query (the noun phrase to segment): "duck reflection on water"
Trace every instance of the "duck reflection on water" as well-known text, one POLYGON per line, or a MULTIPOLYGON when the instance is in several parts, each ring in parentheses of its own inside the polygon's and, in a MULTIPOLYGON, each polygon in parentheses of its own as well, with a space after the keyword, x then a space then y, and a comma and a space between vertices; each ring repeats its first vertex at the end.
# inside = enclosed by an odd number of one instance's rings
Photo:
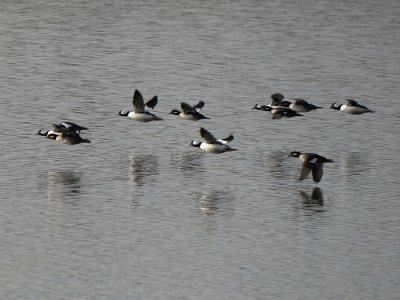
POLYGON ((203 168, 201 159, 204 155, 204 153, 203 153, 184 152, 181 157, 181 159, 179 162, 178 168, 183 172, 187 172, 196 171, 196 174, 197 173, 204 170, 203 168))
POLYGON ((132 180, 138 185, 140 186, 146 183, 146 177, 159 174, 159 165, 158 160, 156 156, 151 154, 141 154, 137 155, 130 155, 132 180))
POLYGON ((60 171, 49 171, 47 174, 47 182, 48 196, 48 200, 54 200, 58 198, 63 198, 69 196, 76 197, 76 195, 80 193, 81 187, 81 175, 74 171, 68 171, 62 170, 60 171))
POLYGON ((302 199, 302 203, 304 207, 318 206, 322 206, 324 205, 323 198, 323 193, 321 189, 317 187, 314 187, 310 196, 307 192, 300 190, 299 192, 302 199))
POLYGON ((353 180, 355 175, 356 176, 361 176, 367 172, 368 170, 368 165, 369 161, 366 153, 352 152, 343 152, 342 157, 341 168, 343 173, 343 177, 345 181, 353 180))
POLYGON ((287 162, 287 153, 284 151, 275 151, 271 150, 264 153, 263 158, 263 159, 265 166, 274 178, 279 179, 286 179, 289 175, 288 171, 287 162))
POLYGON ((231 191, 222 191, 213 189, 206 192, 202 193, 198 199, 200 208, 205 215, 209 215, 213 214, 215 210, 222 209, 226 211, 231 211, 233 207, 233 203, 234 197, 231 191))

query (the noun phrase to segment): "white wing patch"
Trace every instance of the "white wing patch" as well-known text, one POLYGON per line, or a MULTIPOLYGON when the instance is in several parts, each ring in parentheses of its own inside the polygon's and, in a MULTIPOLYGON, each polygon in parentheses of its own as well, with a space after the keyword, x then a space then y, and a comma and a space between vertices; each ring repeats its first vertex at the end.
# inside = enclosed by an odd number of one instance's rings
POLYGON ((309 160, 309 163, 313 164, 317 162, 317 158, 313 158, 309 160))

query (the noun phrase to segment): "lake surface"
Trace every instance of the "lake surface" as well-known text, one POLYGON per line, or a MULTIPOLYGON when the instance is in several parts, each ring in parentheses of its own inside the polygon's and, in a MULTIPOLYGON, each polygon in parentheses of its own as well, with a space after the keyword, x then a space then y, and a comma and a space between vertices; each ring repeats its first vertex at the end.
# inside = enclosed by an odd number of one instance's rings
POLYGON ((0 299, 400 299, 400 164, 399 160, 400 92, 400 5, 398 1, 127 1, 15 1, 1 1, 0 24, 1 167, 0 244, 0 299), (292 119, 272 120, 269 113, 250 109, 255 103, 265 104, 273 92, 282 92, 287 99, 304 98, 324 108, 292 119), (36 135, 39 128, 50 129, 52 122, 71 121, 90 128, 83 136, 93 143, 70 146, 36 135), (157 94, 160 101, 153 111, 165 121, 142 123, 118 116, 118 111, 131 108, 134 88, 140 89, 146 100, 157 94), (310 178, 298 182, 301 160, 288 157, 289 151, 316 152, 336 162, 324 166, 324 179, 316 186, 310 178), (205 127, 219 138, 234 133, 231 146, 240 150, 213 156, 189 145, 192 140, 199 139, 199 127, 205 127), (184 101, 195 105, 200 99, 207 103, 202 111, 210 120, 189 122, 167 113, 184 101), (344 103, 344 98, 353 98, 376 112, 355 116, 328 109, 332 103, 344 103))

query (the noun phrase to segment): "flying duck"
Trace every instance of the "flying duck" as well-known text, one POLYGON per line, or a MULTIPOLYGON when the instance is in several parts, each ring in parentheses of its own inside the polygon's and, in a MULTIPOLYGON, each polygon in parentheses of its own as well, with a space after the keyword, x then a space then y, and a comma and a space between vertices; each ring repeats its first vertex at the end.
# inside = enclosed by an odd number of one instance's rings
POLYGON ((260 107, 256 104, 252 109, 267 111, 271 112, 272 116, 272 119, 280 119, 284 117, 289 118, 291 118, 297 116, 302 116, 304 115, 300 114, 293 110, 292 109, 280 106, 274 107, 266 105, 264 105, 260 107))
MULTIPOLYGON (((80 131, 85 130, 90 130, 87 128, 71 122, 62 122, 59 124, 52 124, 53 126, 53 130, 50 130, 46 132, 46 135, 56 133, 61 133, 62 131, 62 129, 68 129, 73 131, 77 133, 78 134, 80 134, 80 131)), ((40 132, 44 129, 40 129, 38 133, 40 135, 45 135, 40 132)))
POLYGON ((290 153, 290 156, 294 157, 298 157, 303 161, 302 168, 301 170, 299 179, 300 181, 306 178, 312 170, 312 175, 314 183, 318 183, 321 179, 323 175, 323 163, 333 163, 334 161, 326 158, 317 154, 311 153, 303 153, 295 151, 290 153))
POLYGON ((89 130, 86 128, 70 122, 64 122, 59 124, 53 124, 53 130, 45 131, 47 132, 42 132, 42 129, 38 131, 37 135, 45 136, 50 139, 54 139, 54 140, 63 142, 64 143, 72 145, 82 143, 92 143, 87 139, 83 139, 79 134, 81 130, 89 130))
MULTIPOLYGON (((280 93, 274 93, 270 95, 271 100, 269 104, 266 106, 273 107, 278 107, 282 106, 287 107, 290 105, 290 102, 286 101, 281 101, 284 99, 284 95, 280 93)), ((255 104, 253 108, 254 109, 258 109, 258 104, 255 104)), ((262 105, 261 107, 262 107, 266 105, 262 105)))
POLYGON ((309 111, 318 109, 323 108, 314 105, 310 103, 305 100, 301 99, 294 99, 295 102, 289 105, 289 108, 297 112, 309 112, 309 111))
POLYGON ((170 112, 170 114, 177 115, 185 119, 195 121, 202 119, 210 119, 199 112, 200 109, 204 107, 205 104, 204 101, 199 101, 199 103, 194 106, 192 106, 184 102, 181 102, 181 107, 182 111, 177 110, 175 109, 170 112))
POLYGON ((132 119, 137 121, 144 122, 163 120, 164 119, 160 118, 153 114, 148 111, 145 107, 146 106, 152 109, 155 107, 158 101, 158 97, 156 96, 155 96, 145 104, 142 96, 139 90, 135 89, 133 97, 133 111, 120 111, 119 114, 120 116, 124 116, 132 119))
POLYGON ((371 110, 364 106, 359 104, 357 101, 350 99, 346 99, 346 104, 341 104, 337 106, 334 105, 337 103, 333 103, 330 108, 336 110, 340 110, 346 113, 354 115, 359 115, 365 113, 371 113, 375 112, 371 110))
POLYGON ((203 128, 200 128, 200 134, 201 136, 204 140, 204 142, 200 142, 196 140, 192 141, 190 145, 194 147, 198 147, 203 150, 212 153, 217 154, 237 150, 227 145, 228 142, 232 141, 234 137, 233 136, 232 134, 227 137, 223 139, 216 139, 210 132, 203 128))

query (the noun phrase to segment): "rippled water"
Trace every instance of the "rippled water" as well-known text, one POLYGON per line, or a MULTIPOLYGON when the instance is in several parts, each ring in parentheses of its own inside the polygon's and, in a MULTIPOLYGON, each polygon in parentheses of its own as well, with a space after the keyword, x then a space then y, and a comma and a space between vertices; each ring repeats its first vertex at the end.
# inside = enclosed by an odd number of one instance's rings
POLYGON ((0 48, 1 146, 0 273, 0 297, 6 299, 166 299, 398 299, 400 293, 399 134, 400 117, 399 22, 400 4, 396 1, 174 1, 36 1, 2 1, 0 13, 1 35, 0 48), (325 108, 294 119, 271 120, 269 113, 251 110, 254 103, 265 103, 272 92, 283 92, 289 100, 299 96, 325 108), (40 129, 65 119, 91 128, 83 135, 93 143, 69 146, 34 135, 40 129), (131 99, 134 88, 140 89, 146 99, 158 94, 160 100, 154 112, 165 120, 161 122, 139 123, 117 116, 118 110, 131 109, 131 99), (315 152, 336 161, 325 166, 323 180, 316 186, 310 180, 297 181, 302 161, 287 156, 293 150, 315 152), (235 139, 231 144, 240 151, 212 156, 188 145, 192 139, 198 139, 201 125, 220 138, 233 132, 235 139), (202 112, 211 120, 188 122, 167 113, 184 101, 194 104, 201 99, 207 103, 202 112), (353 117, 327 108, 334 102, 340 103, 349 96, 377 112, 353 117))

